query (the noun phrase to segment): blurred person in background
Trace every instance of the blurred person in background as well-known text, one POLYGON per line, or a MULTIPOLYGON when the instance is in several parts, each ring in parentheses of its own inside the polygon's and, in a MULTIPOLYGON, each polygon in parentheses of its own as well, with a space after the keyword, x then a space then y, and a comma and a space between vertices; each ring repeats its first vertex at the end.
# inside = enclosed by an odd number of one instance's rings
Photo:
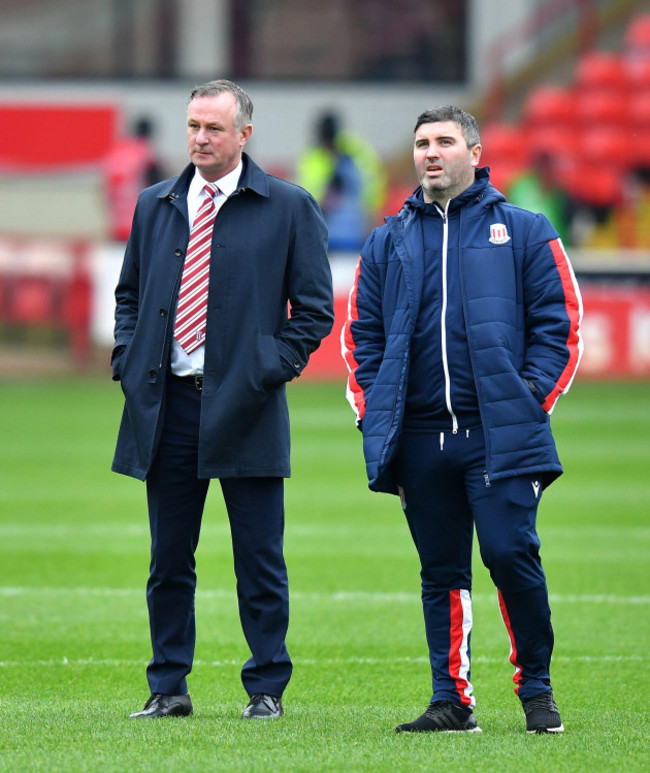
POLYGON ((617 243, 620 247, 631 249, 639 249, 650 250, 650 167, 641 165, 631 170, 626 176, 623 187, 623 199, 615 214, 615 223, 617 243))
POLYGON ((562 473, 550 427, 550 415, 559 396, 570 388, 582 353, 579 328, 583 308, 574 275, 558 234, 546 217, 511 206, 491 184, 487 168, 479 168, 481 150, 479 129, 473 116, 454 106, 440 106, 420 114, 415 126, 414 163, 420 184, 399 213, 372 232, 363 248, 349 302, 349 317, 342 331, 343 353, 349 368, 348 396, 361 430, 370 489, 399 495, 421 563, 422 598, 434 693, 423 715, 396 728, 397 732, 479 731, 470 676, 472 617, 472 545, 475 526, 482 558, 497 589, 501 613, 510 638, 514 680, 529 733, 562 733, 563 725, 553 695, 549 670, 554 641, 546 580, 540 557, 535 517, 545 488, 562 473))
POLYGON ((112 470, 146 481, 151 537, 151 561, 147 592, 153 656, 146 671, 151 694, 143 710, 130 716, 152 718, 191 714, 193 709, 186 679, 192 668, 195 643, 195 555, 210 478, 219 478, 230 523, 241 625, 251 653, 240 674, 250 700, 242 716, 247 719, 276 718, 284 713, 281 699, 293 669, 285 641, 289 614, 288 580, 283 551, 284 517, 284 478, 290 476, 290 434, 285 384, 302 373, 310 356, 331 329, 333 321, 332 285, 326 250, 327 231, 316 201, 302 189, 263 172, 243 150, 253 131, 251 99, 237 84, 219 79, 193 88, 187 110, 187 136, 190 164, 177 176, 144 190, 139 198, 116 292, 115 344, 112 355, 113 379, 121 381, 125 404, 112 470))
POLYGON ((531 167, 512 181, 505 192, 509 202, 532 212, 542 213, 550 220, 565 245, 571 245, 571 226, 575 211, 575 206, 570 195, 561 183, 558 171, 559 158, 546 151, 539 151, 533 155, 531 167))
POLYGON ((153 122, 147 117, 141 117, 134 124, 131 134, 124 136, 117 141, 106 158, 104 164, 105 181, 108 204, 111 238, 117 241, 126 242, 129 236, 133 215, 138 197, 143 188, 148 187, 162 180, 164 175, 161 165, 158 160, 153 140, 154 132, 153 122))
POLYGON ((341 128, 339 116, 332 112, 326 112, 319 117, 315 130, 315 145, 302 154, 297 163, 297 183, 313 194, 321 206, 328 228, 330 251, 359 251, 370 229, 375 223, 386 198, 386 175, 380 160, 374 150, 357 135, 341 128))

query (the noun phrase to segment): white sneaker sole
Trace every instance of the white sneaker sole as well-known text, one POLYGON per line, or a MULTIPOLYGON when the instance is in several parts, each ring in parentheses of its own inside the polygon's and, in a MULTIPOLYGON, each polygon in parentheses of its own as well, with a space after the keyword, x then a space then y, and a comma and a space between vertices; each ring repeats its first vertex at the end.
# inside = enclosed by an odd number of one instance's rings
POLYGON ((562 723, 559 727, 549 728, 542 728, 534 730, 527 730, 526 732, 529 734, 536 734, 559 733, 564 733, 564 727, 562 723))

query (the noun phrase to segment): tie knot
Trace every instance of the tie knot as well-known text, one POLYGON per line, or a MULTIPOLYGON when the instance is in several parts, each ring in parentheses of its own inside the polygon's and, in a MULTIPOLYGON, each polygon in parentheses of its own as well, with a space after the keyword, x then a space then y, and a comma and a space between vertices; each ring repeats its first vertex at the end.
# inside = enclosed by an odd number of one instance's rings
POLYGON ((215 197, 219 192, 219 188, 214 184, 209 183, 205 185, 203 190, 207 198, 211 199, 215 197))

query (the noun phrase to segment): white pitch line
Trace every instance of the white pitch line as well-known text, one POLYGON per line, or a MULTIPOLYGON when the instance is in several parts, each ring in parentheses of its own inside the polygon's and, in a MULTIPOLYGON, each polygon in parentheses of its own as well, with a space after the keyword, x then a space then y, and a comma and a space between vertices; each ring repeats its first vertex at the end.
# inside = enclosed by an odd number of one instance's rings
MULTIPOLYGON (((72 587, 0 586, 0 596, 5 598, 31 596, 53 597, 62 596, 108 597, 122 598, 126 597, 143 598, 145 593, 144 589, 130 588, 72 587)), ((420 603, 420 593, 411 592, 386 592, 342 591, 329 593, 301 591, 291 591, 290 598, 295 601, 305 602, 366 603, 420 603)), ((629 596, 610 594, 549 594, 550 603, 573 604, 650 605, 650 595, 629 596)), ((235 587, 231 589, 197 589, 197 599, 209 599, 233 598, 235 587)), ((471 595, 475 602, 484 603, 496 600, 496 593, 481 592, 471 595)))
MULTIPOLYGON (((100 667, 105 668, 128 667, 145 667, 147 661, 110 659, 69 659, 65 657, 59 660, 54 659, 27 661, 0 661, 0 668, 66 667, 100 667)), ((314 665, 325 666, 374 665, 417 664, 429 664, 428 656, 414 657, 380 658, 368 657, 330 658, 292 658, 295 666, 309 666, 314 665)), ((627 662, 640 663, 648 661, 648 657, 641 655, 563 656, 553 656, 553 663, 620 663, 627 662)), ((233 659, 208 661, 204 660, 194 660, 193 667, 221 668, 228 667, 240 667, 242 661, 233 659)), ((508 658, 506 654, 502 657, 476 656, 472 658, 472 664, 508 664, 508 658)))

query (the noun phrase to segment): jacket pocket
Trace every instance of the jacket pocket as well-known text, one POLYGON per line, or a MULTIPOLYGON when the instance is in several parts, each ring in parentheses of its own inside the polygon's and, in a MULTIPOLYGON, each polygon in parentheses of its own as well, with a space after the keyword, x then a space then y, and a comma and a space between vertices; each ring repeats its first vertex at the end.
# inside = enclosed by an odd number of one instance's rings
POLYGON ((534 383, 528 379, 519 376, 520 380, 524 387, 526 395, 532 400, 538 410, 539 414, 544 418, 548 418, 548 414, 542 406, 539 399, 538 391, 534 383))
POLYGON ((260 369, 259 378, 259 382, 264 391, 269 391, 285 383, 292 378, 293 373, 289 364, 281 357, 275 337, 271 335, 260 335, 259 342, 258 361, 260 369))

